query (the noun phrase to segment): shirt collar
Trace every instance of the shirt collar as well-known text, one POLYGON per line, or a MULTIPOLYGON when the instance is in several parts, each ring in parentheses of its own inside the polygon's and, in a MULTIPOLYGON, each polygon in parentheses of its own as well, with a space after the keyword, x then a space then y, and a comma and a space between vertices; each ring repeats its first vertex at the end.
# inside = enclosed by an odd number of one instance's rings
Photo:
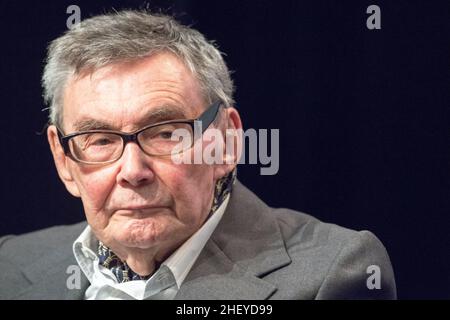
POLYGON ((170 256, 162 264, 167 266, 172 272, 176 280, 178 287, 179 288, 185 279, 206 243, 209 239, 216 228, 222 217, 229 201, 230 196, 228 195, 219 207, 209 218, 200 229, 196 232, 186 241, 170 256))
MULTIPOLYGON (((162 263, 171 270, 176 282, 179 289, 185 279, 206 243, 209 239, 219 223, 225 211, 229 201, 230 195, 228 195, 219 207, 199 229, 162 263)), ((73 253, 80 267, 90 282, 92 283, 95 271, 94 265, 98 263, 98 257, 95 250, 98 246, 98 242, 89 225, 83 231, 73 244, 73 253)))

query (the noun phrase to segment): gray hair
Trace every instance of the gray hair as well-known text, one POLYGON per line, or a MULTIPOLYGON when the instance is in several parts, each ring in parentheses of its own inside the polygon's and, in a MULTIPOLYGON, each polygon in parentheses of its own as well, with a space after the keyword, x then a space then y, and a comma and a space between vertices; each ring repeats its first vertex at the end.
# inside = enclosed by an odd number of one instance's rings
POLYGON ((230 73, 220 52, 213 41, 208 41, 201 33, 194 29, 180 24, 171 16, 151 13, 147 11, 136 11, 129 10, 92 17, 83 21, 50 43, 42 79, 44 101, 49 105, 49 119, 52 124, 62 124, 62 100, 65 87, 70 77, 79 75, 86 71, 91 72, 109 64, 136 60, 161 52, 171 52, 181 59, 199 82, 204 97, 207 102, 221 101, 227 106, 234 104, 233 95, 234 88, 230 73))

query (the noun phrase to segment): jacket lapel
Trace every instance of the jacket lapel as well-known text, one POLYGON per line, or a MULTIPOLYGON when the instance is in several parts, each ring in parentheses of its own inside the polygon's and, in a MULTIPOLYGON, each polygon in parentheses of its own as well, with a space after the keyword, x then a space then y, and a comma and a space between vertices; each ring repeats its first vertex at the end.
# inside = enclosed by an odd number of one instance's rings
POLYGON ((188 300, 197 299, 203 300, 212 299, 224 299, 233 300, 238 299, 253 300, 251 299, 259 300, 264 299, 271 295, 276 290, 275 286, 258 278, 241 267, 227 257, 217 246, 213 241, 209 241, 206 245, 190 273, 182 285, 175 299, 184 299, 188 300))
POLYGON ((260 300, 269 298, 277 289, 276 284, 265 281, 264 276, 291 263, 291 259, 286 251, 281 234, 272 212, 263 202, 241 184, 237 182, 234 188, 225 214, 182 285, 175 299, 249 299, 260 300))
POLYGON ((12 299, 37 300, 44 298, 50 300, 83 299, 85 292, 89 285, 88 281, 84 274, 79 267, 72 253, 72 250, 65 250, 63 255, 61 251, 44 257, 32 264, 26 267, 23 271, 24 275, 32 284, 12 299), (74 267, 68 270, 69 266, 74 267), (70 285, 75 283, 75 286, 70 285))

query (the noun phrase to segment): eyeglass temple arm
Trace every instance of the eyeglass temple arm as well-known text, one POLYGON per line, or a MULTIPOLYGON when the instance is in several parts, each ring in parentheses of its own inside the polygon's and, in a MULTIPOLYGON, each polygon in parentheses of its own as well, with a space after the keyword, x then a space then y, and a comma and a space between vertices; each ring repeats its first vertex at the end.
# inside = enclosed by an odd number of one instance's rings
POLYGON ((215 103, 202 114, 202 115, 196 120, 201 122, 203 127, 202 128, 202 132, 203 134, 212 122, 213 122, 217 115, 221 102, 219 101, 215 103))
POLYGON ((67 154, 69 153, 68 148, 68 144, 66 139, 64 139, 64 134, 61 129, 57 126, 56 125, 57 131, 57 133, 58 139, 65 153, 67 154))

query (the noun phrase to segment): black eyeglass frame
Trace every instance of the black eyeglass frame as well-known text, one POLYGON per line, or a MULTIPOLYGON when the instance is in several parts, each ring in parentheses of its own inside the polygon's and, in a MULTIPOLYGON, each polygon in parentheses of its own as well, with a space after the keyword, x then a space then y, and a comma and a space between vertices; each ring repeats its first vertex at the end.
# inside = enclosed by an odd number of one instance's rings
MULTIPOLYGON (((201 123, 202 127, 201 135, 202 135, 216 118, 222 102, 218 101, 210 105, 197 119, 187 119, 169 120, 149 125, 130 133, 125 133, 120 131, 110 130, 88 130, 65 135, 61 129, 57 126, 58 138, 61 145, 66 156, 76 162, 87 164, 106 164, 114 162, 121 158, 128 142, 135 142, 144 153, 150 156, 168 156, 166 155, 148 154, 140 144, 138 139, 138 135, 145 130, 165 124, 176 123, 181 123, 190 124, 192 132, 196 133, 195 128, 196 123, 201 123), (74 156, 70 150, 69 144, 69 140, 77 136, 90 133, 106 133, 115 134, 121 137, 123 144, 122 151, 119 156, 115 159, 103 162, 91 162, 78 159, 74 156)), ((192 147, 195 141, 192 141, 192 147)))

